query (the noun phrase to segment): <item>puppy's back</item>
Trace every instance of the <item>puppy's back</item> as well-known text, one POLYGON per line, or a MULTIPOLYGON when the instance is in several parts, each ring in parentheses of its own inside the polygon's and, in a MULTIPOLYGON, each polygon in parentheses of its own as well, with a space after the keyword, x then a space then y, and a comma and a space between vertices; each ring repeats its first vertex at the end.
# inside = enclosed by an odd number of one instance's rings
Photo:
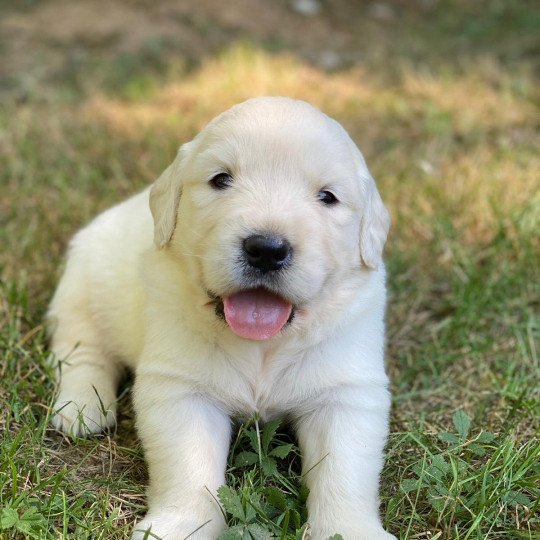
POLYGON ((120 357, 131 366, 140 352, 142 333, 142 317, 144 296, 140 274, 140 255, 153 245, 153 223, 148 203, 149 189, 104 212, 76 234, 70 243, 65 270, 50 306, 48 318, 53 340, 53 352, 57 352, 54 344, 62 341, 62 336, 58 334, 57 329, 68 328, 71 335, 76 332, 77 318, 83 316, 86 324, 90 322, 102 339, 102 346, 106 352, 120 357), (64 319, 60 325, 60 318, 64 319))

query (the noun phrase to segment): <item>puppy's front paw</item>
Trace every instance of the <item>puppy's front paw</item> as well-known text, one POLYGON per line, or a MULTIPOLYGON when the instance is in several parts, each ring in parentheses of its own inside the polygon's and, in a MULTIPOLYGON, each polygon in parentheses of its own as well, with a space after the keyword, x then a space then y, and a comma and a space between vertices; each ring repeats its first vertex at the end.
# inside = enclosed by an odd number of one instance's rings
POLYGON ((168 540, 185 540, 187 537, 190 540, 215 540, 225 528, 225 524, 221 515, 217 515, 203 519, 187 517, 175 512, 162 512, 149 514, 140 522, 135 527, 131 540, 153 540, 157 539, 168 540))
POLYGON ((114 402, 106 404, 96 396, 81 396, 71 399, 67 396, 60 395, 54 407, 54 415, 52 418, 52 424, 56 429, 74 437, 86 436, 100 432, 107 428, 115 427, 116 423, 116 405, 114 402))

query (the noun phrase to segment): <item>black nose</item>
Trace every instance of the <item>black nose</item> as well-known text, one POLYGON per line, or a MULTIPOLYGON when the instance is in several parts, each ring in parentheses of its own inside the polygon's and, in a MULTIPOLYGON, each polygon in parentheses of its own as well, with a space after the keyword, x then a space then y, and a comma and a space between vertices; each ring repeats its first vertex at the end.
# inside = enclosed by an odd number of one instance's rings
POLYGON ((280 236, 276 235, 253 235, 243 240, 243 248, 247 261, 251 266, 259 269, 264 272, 280 269, 290 260, 292 249, 288 241, 280 236))

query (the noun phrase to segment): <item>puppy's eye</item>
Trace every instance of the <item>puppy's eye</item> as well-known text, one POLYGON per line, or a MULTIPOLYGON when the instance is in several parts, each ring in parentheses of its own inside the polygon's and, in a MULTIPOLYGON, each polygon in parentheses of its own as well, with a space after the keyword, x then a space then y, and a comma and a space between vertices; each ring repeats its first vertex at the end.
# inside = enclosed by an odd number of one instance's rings
POLYGON ((233 180, 231 175, 227 173, 223 172, 218 174, 211 178, 209 182, 212 187, 217 190, 221 190, 225 189, 231 185, 233 180))
POLYGON ((327 205, 333 205, 339 202, 335 195, 331 192, 326 190, 321 190, 318 194, 318 199, 323 203, 327 205))

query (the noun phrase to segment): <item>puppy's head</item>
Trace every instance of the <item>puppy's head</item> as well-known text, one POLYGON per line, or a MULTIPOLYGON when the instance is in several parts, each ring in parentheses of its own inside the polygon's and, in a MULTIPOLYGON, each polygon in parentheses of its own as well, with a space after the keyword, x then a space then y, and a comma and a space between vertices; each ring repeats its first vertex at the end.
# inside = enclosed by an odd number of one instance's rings
POLYGON ((339 124, 305 102, 278 97, 253 99, 232 108, 216 118, 192 141, 182 146, 176 159, 151 188, 150 204, 155 224, 155 245, 180 257, 199 288, 215 306, 216 315, 224 318, 232 331, 244 338, 259 340, 274 337, 295 318, 295 323, 312 310, 330 309, 321 299, 338 292, 339 288, 363 269, 374 269, 379 265, 389 226, 389 217, 360 152, 339 124))

